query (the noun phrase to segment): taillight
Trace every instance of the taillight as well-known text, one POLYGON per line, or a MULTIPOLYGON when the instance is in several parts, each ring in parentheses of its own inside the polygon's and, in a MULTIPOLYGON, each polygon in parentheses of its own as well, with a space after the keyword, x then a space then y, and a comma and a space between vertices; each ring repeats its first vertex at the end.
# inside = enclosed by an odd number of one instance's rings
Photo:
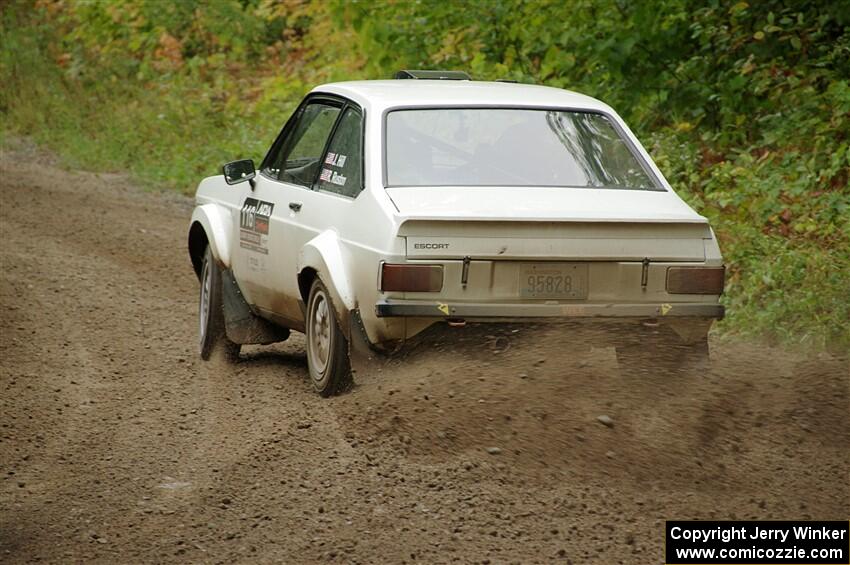
POLYGON ((719 295, 724 291, 725 267, 670 267, 667 269, 666 288, 667 292, 673 294, 704 294, 719 295))
POLYGON ((443 277, 443 267, 439 265, 395 264, 382 264, 381 291, 433 292, 437 292, 442 289, 443 277))

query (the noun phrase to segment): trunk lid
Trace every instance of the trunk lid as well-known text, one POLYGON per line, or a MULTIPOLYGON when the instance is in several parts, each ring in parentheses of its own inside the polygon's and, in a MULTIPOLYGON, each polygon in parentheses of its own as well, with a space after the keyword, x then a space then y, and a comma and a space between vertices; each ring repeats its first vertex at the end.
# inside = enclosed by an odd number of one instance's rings
POLYGON ((705 261, 704 239, 711 239, 711 233, 706 219, 697 214, 672 192, 553 188, 527 188, 511 187, 489 188, 440 188, 392 188, 387 190, 403 218, 398 235, 405 237, 407 257, 418 259, 445 259, 469 257, 473 259, 514 260, 640 261, 646 258, 656 261, 705 261))

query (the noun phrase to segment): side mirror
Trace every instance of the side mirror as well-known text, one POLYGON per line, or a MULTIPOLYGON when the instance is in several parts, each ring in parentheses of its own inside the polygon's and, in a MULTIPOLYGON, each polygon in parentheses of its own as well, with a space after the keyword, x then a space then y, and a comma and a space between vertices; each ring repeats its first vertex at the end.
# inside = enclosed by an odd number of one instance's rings
POLYGON ((256 173, 253 161, 248 159, 230 162, 224 165, 222 169, 223 175, 227 184, 232 185, 247 181, 251 181, 256 175, 256 173))

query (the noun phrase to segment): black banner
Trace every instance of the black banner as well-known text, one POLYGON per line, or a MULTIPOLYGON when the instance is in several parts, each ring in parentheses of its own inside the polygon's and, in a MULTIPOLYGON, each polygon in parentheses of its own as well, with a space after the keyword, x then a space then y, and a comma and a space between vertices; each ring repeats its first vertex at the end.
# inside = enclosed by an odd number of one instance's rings
POLYGON ((738 565, 771 565, 778 564, 827 565, 850 565, 850 523, 843 521, 666 521, 666 564, 671 565, 731 564, 738 565))

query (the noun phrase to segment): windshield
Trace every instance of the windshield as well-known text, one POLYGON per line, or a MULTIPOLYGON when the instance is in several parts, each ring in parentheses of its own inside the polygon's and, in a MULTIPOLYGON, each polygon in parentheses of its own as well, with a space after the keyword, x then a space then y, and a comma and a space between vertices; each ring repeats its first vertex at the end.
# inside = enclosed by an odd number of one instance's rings
POLYGON ((663 190, 650 176, 607 117, 598 113, 556 110, 469 108, 422 108, 391 111, 386 118, 386 156, 387 186, 512 186, 605 188, 641 190, 663 190))

